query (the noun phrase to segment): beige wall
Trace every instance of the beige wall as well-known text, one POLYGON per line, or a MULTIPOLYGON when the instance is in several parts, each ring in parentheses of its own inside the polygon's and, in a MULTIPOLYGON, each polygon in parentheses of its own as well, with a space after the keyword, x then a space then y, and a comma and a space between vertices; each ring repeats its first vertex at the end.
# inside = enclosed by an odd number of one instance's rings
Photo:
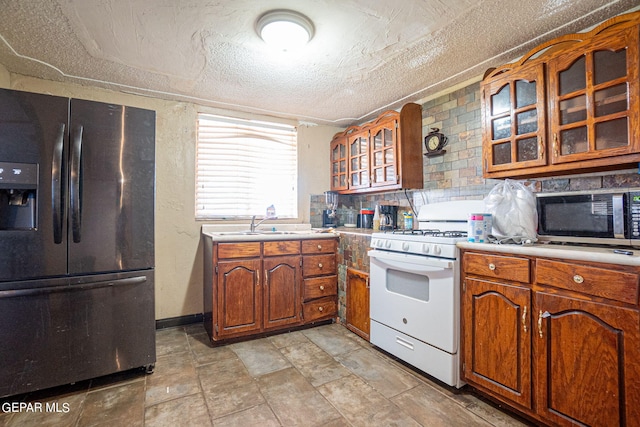
MULTIPOLYGON (((194 220, 194 204, 196 116, 198 111, 236 114, 203 107, 193 104, 150 98, 85 86, 48 81, 9 73, 0 64, 0 87, 32 92, 121 104, 155 110, 157 114, 156 119, 156 214, 155 218, 156 318, 163 319, 193 314, 202 313, 202 250, 200 242, 200 228, 202 223, 194 220)), ((319 194, 329 189, 329 141, 334 134, 343 129, 324 126, 300 126, 298 135, 299 149, 299 222, 309 222, 309 194, 319 194)))

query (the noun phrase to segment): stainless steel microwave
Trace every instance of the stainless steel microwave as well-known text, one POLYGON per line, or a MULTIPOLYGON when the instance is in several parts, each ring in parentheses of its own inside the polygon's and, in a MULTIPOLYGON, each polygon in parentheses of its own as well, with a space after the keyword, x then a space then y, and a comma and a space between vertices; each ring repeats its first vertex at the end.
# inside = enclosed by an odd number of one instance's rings
POLYGON ((604 190, 558 193, 537 193, 538 233, 539 240, 573 243, 640 246, 640 189, 622 190, 604 190))

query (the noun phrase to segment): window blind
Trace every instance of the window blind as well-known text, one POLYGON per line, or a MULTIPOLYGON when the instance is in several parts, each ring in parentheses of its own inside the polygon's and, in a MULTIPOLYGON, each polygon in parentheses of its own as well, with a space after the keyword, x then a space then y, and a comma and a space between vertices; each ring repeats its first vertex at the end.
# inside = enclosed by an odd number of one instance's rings
POLYGON ((297 218, 297 129, 293 126, 259 121, 238 119, 207 114, 198 114, 196 170, 196 219, 235 218, 247 218, 255 215, 264 216, 268 206, 273 205, 279 218, 297 218))

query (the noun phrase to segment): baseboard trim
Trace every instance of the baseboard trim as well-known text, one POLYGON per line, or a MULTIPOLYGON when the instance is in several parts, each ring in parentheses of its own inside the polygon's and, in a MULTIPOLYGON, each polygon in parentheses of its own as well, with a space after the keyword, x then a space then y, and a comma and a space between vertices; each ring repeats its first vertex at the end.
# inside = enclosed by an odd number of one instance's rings
POLYGON ((198 313, 200 314, 195 314, 164 319, 160 319, 156 320, 156 330, 162 329, 199 323, 203 323, 203 313, 198 313))

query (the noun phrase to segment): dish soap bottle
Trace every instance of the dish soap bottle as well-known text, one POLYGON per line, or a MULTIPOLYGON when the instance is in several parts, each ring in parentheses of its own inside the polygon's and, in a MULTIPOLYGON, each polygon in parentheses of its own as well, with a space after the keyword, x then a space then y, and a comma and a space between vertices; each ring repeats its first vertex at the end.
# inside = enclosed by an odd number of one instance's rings
POLYGON ((373 219, 373 230, 375 231, 379 231, 380 229, 380 220, 379 207, 380 206, 376 205, 374 214, 373 219))
POLYGON ((405 212, 403 213, 404 221, 404 229, 407 230, 412 230, 413 228, 413 214, 410 212, 405 212))

